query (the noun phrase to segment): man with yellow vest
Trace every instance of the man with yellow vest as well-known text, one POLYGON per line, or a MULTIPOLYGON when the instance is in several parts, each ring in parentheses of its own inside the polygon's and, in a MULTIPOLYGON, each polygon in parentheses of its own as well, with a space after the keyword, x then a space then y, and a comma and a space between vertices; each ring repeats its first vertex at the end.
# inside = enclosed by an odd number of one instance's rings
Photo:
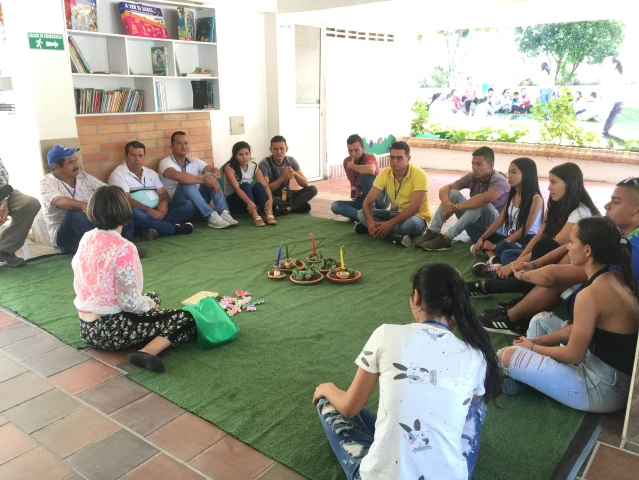
POLYGON ((406 248, 411 244, 411 236, 417 236, 422 234, 431 218, 431 214, 428 202, 428 181, 426 173, 420 168, 410 164, 410 148, 404 141, 393 143, 390 150, 390 166, 382 171, 376 178, 370 191, 365 198, 362 209, 358 213, 358 222, 354 228, 357 233, 367 233, 374 238, 383 239, 406 248), (391 203, 389 210, 374 209, 373 204, 384 190, 391 203))

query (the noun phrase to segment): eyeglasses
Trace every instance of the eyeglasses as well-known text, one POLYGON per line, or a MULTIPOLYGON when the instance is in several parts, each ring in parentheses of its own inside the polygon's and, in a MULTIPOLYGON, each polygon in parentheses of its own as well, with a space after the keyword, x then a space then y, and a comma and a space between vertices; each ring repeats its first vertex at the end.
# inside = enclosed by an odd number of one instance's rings
POLYGON ((628 177, 628 178, 624 180, 621 182, 620 183, 624 185, 632 185, 637 188, 639 188, 639 177, 628 177))
POLYGON ((390 155, 389 158, 392 162, 392 160, 397 160, 399 161, 404 159, 405 158, 407 157, 403 156, 394 156, 390 155))

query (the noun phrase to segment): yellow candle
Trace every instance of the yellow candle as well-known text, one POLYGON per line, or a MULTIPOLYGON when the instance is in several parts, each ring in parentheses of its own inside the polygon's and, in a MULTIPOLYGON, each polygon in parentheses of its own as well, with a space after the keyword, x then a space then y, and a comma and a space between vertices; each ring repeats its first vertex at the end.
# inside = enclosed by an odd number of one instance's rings
POLYGON ((341 265, 341 269, 343 270, 345 269, 344 258, 343 248, 344 247, 340 248, 340 253, 341 265))

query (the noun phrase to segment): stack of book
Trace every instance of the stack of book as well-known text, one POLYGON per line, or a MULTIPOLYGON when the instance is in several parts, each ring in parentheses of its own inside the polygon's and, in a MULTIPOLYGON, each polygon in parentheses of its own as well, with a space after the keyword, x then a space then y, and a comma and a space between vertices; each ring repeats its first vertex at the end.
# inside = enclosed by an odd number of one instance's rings
POLYGON ((169 111, 167 90, 166 89, 166 84, 162 82, 155 82, 156 94, 156 106, 157 111, 169 111))
POLYGON ((87 61, 78 45, 73 37, 69 36, 68 38, 69 44, 71 63, 73 73, 93 73, 92 69, 87 61))
POLYGON ((136 90, 125 88, 113 91, 108 91, 90 88, 85 89, 74 89, 77 114, 110 113, 138 112, 142 111, 142 104, 144 92, 140 90, 136 90))

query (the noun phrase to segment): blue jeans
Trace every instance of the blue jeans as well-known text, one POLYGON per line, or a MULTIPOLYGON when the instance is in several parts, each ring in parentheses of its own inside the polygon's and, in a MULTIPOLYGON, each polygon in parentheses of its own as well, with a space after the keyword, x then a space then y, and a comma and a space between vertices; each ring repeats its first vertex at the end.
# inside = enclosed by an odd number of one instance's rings
MULTIPOLYGON (((504 265, 511 263, 517 259, 523 251, 525 246, 534 235, 527 235, 524 241, 523 245, 517 242, 505 241, 505 237, 502 233, 495 232, 486 239, 488 240, 496 245, 495 254, 500 259, 500 263, 504 265)), ((472 223, 465 228, 474 245, 478 241, 481 235, 486 231, 488 227, 476 223, 472 223)))
MULTIPOLYGON (((374 440, 376 415, 365 408, 355 417, 348 419, 344 417, 331 406, 326 399, 321 399, 317 407, 321 422, 333 450, 348 479, 357 480, 361 479, 359 472, 362 459, 366 456, 374 440), (350 453, 346 447, 354 447, 358 450, 357 454, 350 453)), ((472 479, 472 473, 477 459, 481 429, 486 416, 486 406, 481 400, 470 405, 462 435, 462 453, 467 462, 468 472, 468 478, 472 479)))
MULTIPOLYGON (((455 214, 459 220, 447 231, 446 236, 452 240, 461 233, 472 223, 477 223, 486 227, 490 226, 499 215, 499 213, 493 205, 490 203, 476 209, 459 211, 455 214)), ((440 232, 444 222, 442 218, 442 214, 444 210, 443 204, 440 204, 435 214, 431 223, 430 230, 436 232, 440 232)), ((458 190, 451 189, 449 192, 449 200, 455 204, 461 203, 467 200, 458 190)))
POLYGON ((162 220, 158 220, 144 210, 139 208, 132 208, 133 218, 136 230, 141 229, 154 229, 159 233, 165 235, 173 235, 175 232, 175 224, 186 222, 196 216, 196 212, 194 204, 188 200, 170 202, 168 214, 162 220))
MULTIPOLYGON (((562 363, 522 347, 506 347, 515 349, 506 372, 508 376, 530 386, 561 403, 567 406, 578 410, 595 413, 610 413, 625 408, 630 388, 631 377, 616 370, 589 352, 581 363, 576 365, 562 363)), ((532 318, 527 334, 527 338, 534 339, 561 329, 568 324, 552 313, 544 312, 532 318)), ((506 349, 501 349, 498 353, 500 359, 506 349)))
MULTIPOLYGON (((94 229, 95 227, 82 210, 75 210, 66 212, 56 235, 56 244, 64 254, 76 254, 81 239, 84 234, 94 229)), ((122 236, 132 242, 134 231, 134 226, 133 222, 129 222, 122 228, 122 236)))
MULTIPOLYGON (((252 186, 246 183, 240 185, 241 189, 258 208, 263 210, 265 205, 268 200, 268 195, 263 184, 259 182, 257 182, 252 186)), ((226 198, 231 213, 247 213, 247 206, 237 193, 234 192, 226 198)))
POLYGON ((548 104, 552 97, 553 90, 550 88, 544 88, 540 90, 540 102, 545 105, 548 104))
MULTIPOLYGON (((399 235, 405 235, 416 236, 422 234, 426 227, 426 221, 420 217, 416 216, 413 216, 401 223, 392 227, 392 228, 384 240, 392 241, 394 236, 399 235)), ((392 218, 390 210, 385 210, 373 209, 373 216, 374 220, 380 222, 389 220, 392 218)), ((357 220, 367 227, 368 227, 366 218, 363 210, 359 210, 357 216, 357 220)))
MULTIPOLYGON (((372 188, 376 175, 360 175, 359 178, 362 191, 362 196, 349 201, 336 201, 332 203, 331 208, 332 212, 337 215, 341 215, 353 220, 357 220, 358 211, 362 209, 363 203, 365 198, 372 188)), ((374 204, 374 208, 384 210, 386 210, 390 204, 390 201, 385 191, 382 191, 374 204)))
POLYGON ((228 210, 228 204, 221 188, 216 194, 212 189, 204 184, 201 184, 199 188, 193 184, 179 184, 177 187, 173 197, 171 203, 187 200, 191 202, 202 216, 206 218, 214 211, 220 213, 224 210, 228 210), (216 207, 213 210, 210 206, 211 199, 216 207))

